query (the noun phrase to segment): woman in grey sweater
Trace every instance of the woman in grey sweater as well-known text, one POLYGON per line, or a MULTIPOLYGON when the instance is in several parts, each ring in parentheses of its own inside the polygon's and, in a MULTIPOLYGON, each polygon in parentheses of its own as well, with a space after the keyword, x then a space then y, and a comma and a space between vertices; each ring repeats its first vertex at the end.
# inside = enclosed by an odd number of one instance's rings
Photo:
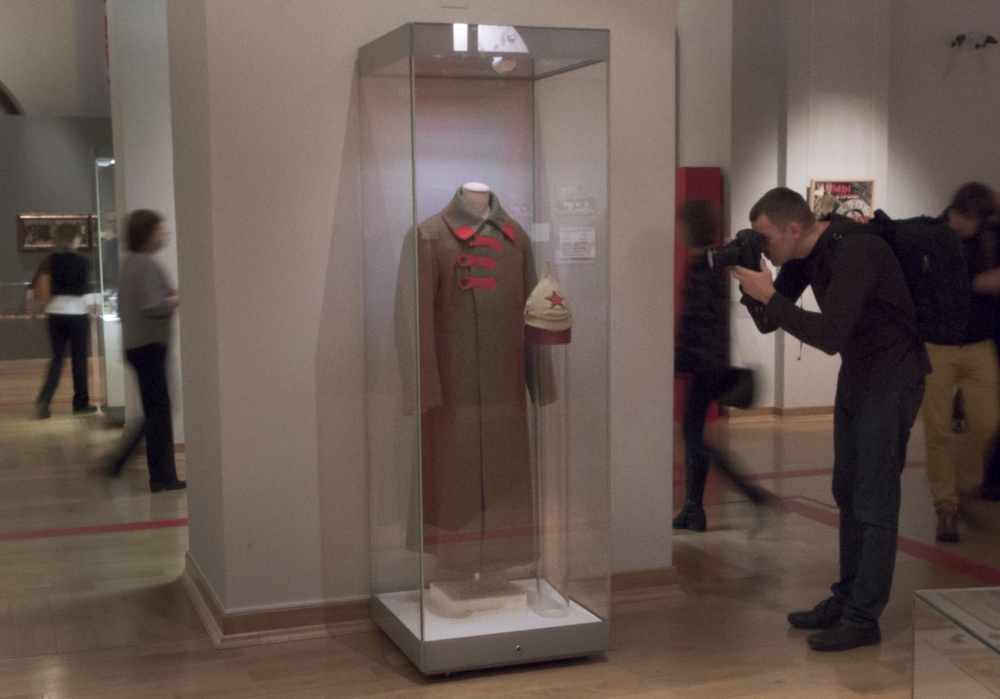
POLYGON ((135 430, 129 443, 109 466, 110 475, 117 476, 142 437, 146 437, 147 457, 151 492, 183 489, 187 484, 177 478, 175 463, 170 399, 166 374, 166 359, 171 330, 171 320, 174 310, 179 304, 179 298, 164 269, 154 254, 165 246, 168 233, 161 215, 149 210, 136 210, 129 217, 127 235, 128 254, 122 266, 119 288, 119 309, 126 360, 134 367, 137 374, 145 421, 135 430))

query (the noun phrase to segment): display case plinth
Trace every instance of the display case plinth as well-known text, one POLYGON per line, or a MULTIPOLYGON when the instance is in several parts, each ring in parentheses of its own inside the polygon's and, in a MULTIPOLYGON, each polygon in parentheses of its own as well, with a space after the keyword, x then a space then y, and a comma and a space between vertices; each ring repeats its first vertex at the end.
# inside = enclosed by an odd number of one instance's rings
MULTIPOLYGON (((539 616, 528 607, 512 610, 496 610, 475 613, 460 619, 440 617, 428 611, 424 618, 424 642, 420 641, 420 593, 413 591, 376 595, 373 599, 373 619, 424 674, 440 674, 458 671, 591 655, 602 652, 609 644, 610 624, 572 601, 568 615, 556 618, 539 616), (574 627, 572 634, 566 633, 566 627, 574 627)), ((515 583, 527 594, 535 585, 534 579, 515 583)))
POLYGON ((914 591, 913 638, 913 698, 918 699, 994 699, 1000 696, 1000 588, 973 588, 969 589, 914 591))

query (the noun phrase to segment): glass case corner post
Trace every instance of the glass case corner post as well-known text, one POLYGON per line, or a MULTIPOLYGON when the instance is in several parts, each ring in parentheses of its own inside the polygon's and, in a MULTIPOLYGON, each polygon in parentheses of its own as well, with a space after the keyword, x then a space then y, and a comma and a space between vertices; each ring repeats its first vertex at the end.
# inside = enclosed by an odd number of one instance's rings
MULTIPOLYGON (((579 59, 567 65, 562 60, 539 61, 534 85, 536 226, 541 230, 534 243, 539 271, 550 261, 553 275, 564 290, 573 316, 572 344, 550 348, 555 380, 559 385, 557 402, 536 411, 539 462, 538 485, 542 513, 540 579, 566 580, 566 587, 556 591, 570 598, 570 609, 578 603, 604 621, 608 619, 610 602, 609 431, 609 264, 610 242, 608 182, 609 144, 608 117, 609 33, 601 30, 564 30, 579 59), (562 509, 563 524, 553 532, 552 514, 562 509), (554 552, 564 550, 563 561, 555 566, 554 552), (559 428, 564 432, 557 440, 549 439, 559 428)), ((530 45, 552 39, 525 29, 522 33, 530 45)))
POLYGON ((359 119, 363 269, 366 423, 369 479, 371 566, 374 620, 413 661, 418 664, 423 632, 421 610, 421 570, 419 518, 419 384, 416 333, 416 245, 413 209, 411 105, 410 26, 405 25, 359 49, 357 102, 359 119))

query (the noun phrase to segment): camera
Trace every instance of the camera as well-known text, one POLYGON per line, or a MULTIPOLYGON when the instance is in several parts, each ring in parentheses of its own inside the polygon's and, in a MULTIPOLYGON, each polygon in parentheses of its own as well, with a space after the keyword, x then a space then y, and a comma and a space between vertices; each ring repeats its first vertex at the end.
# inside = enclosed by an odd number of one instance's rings
POLYGON ((761 256, 760 235, 751 229, 745 229, 739 231, 731 241, 725 245, 709 248, 708 253, 710 264, 724 267, 739 266, 756 271, 760 271, 760 260, 761 256))

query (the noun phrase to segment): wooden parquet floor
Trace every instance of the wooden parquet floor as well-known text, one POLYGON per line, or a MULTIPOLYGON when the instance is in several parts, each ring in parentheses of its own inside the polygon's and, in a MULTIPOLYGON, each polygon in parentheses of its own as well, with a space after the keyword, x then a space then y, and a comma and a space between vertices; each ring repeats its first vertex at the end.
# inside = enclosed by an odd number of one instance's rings
MULTIPOLYGON (((837 571, 837 533, 822 514, 830 510, 831 433, 830 420, 733 425, 720 434, 766 485, 800 509, 759 521, 750 507, 716 481, 710 481, 707 534, 679 533, 674 537, 674 560, 682 584, 665 599, 615 605, 612 620, 612 648, 602 657, 430 679, 422 677, 381 632, 225 650, 214 650, 178 581, 188 540, 186 526, 82 534, 78 528, 186 518, 185 493, 149 494, 142 459, 131 466, 121 481, 107 482, 90 464, 118 438, 117 431, 103 428, 98 417, 73 418, 67 410, 46 421, 32 421, 30 407, 0 408, 0 699, 191 699, 260 697, 311 699, 320 697, 548 699, 613 697, 619 699, 767 697, 782 698, 910 697, 911 591, 919 588, 981 585, 960 566, 943 566, 916 555, 900 552, 892 598, 882 620, 882 646, 826 655, 808 651, 804 632, 789 629, 784 615, 822 600, 837 571)), ((905 475, 902 535, 935 550, 932 513, 923 472, 918 434, 905 475)), ((995 539, 965 528, 962 543, 949 549, 963 559, 1000 568, 995 539)))

